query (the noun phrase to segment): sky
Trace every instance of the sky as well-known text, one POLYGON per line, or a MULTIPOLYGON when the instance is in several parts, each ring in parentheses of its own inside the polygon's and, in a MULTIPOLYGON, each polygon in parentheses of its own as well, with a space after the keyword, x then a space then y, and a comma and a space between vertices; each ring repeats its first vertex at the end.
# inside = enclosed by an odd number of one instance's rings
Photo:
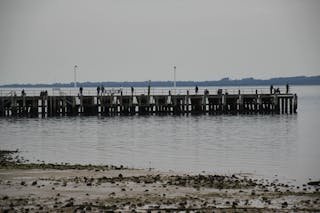
POLYGON ((177 67, 177 80, 192 80, 196 81, 217 80, 226 77, 237 79, 249 77, 264 79, 281 76, 320 75, 320 1, 315 0, 156 0, 29 0, 0 0, 0 84, 21 83, 41 83, 74 82, 74 65, 78 65, 77 74, 77 81, 83 82, 122 81, 173 80, 173 66, 177 67))

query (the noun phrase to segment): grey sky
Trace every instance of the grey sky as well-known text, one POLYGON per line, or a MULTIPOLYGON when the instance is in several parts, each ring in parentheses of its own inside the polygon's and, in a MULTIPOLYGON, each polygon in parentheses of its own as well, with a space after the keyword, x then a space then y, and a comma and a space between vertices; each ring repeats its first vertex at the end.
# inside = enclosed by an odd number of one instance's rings
POLYGON ((228 76, 234 79, 252 76, 258 78, 267 78, 281 76, 310 75, 320 75, 320 1, 316 0, 240 0, 228 1, 202 0, 130 0, 124 1, 90 0, 0 0, 0 84, 13 83, 34 83, 69 82, 73 81, 73 67, 76 63, 79 67, 78 74, 78 81, 122 81, 171 80, 173 75, 173 66, 177 65, 177 80, 217 80, 228 76))

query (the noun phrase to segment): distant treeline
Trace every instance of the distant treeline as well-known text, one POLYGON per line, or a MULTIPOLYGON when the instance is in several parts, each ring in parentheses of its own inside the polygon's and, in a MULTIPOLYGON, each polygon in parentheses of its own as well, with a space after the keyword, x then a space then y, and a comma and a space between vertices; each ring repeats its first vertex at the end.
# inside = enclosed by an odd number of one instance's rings
MULTIPOLYGON (((238 80, 233 80, 228 78, 224 78, 220 80, 216 81, 177 81, 177 86, 183 87, 204 86, 252 86, 259 85, 259 86, 266 85, 284 85, 288 84, 293 85, 320 85, 320 76, 309 76, 311 77, 303 76, 298 76, 294 77, 285 77, 273 78, 265 80, 250 78, 246 78, 238 80)), ((102 85, 105 87, 145 87, 149 85, 149 81, 131 82, 113 82, 108 81, 104 82, 83 82, 77 83, 77 87, 96 87, 102 85)), ((50 87, 56 87, 60 88, 65 87, 73 87, 73 82, 69 83, 64 83, 42 84, 16 84, 0 85, 0 87, 24 87, 22 88, 35 87, 41 88, 50 87)), ((173 86, 173 81, 151 81, 150 84, 153 87, 169 87, 173 86)))

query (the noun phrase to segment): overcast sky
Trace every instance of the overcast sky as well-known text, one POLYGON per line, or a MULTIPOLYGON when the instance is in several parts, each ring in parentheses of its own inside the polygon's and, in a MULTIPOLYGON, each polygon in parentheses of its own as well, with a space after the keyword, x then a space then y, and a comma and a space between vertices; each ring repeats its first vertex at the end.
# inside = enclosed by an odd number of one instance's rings
POLYGON ((218 80, 224 77, 235 79, 246 77, 265 78, 282 76, 311 75, 320 75, 320 0, 223 0, 219 1, 213 0, 129 0, 125 1, 117 0, 89 0, 0 0, 0 84, 15 83, 38 83, 73 82, 73 65, 78 64, 78 81, 128 81, 173 80, 173 66, 177 65, 177 80, 218 80))

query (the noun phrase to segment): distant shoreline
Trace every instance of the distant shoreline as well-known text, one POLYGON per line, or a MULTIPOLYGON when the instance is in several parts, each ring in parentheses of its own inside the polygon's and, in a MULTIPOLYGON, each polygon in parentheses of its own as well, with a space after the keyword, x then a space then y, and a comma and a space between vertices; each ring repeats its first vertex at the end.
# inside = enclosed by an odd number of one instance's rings
MULTIPOLYGON (((272 78, 264 80, 251 78, 245 78, 238 80, 233 80, 228 78, 224 78, 220 80, 214 81, 176 81, 177 87, 183 87, 206 86, 255 86, 284 85, 288 84, 293 85, 320 85, 320 75, 318 76, 306 76, 284 77, 272 78)), ((105 87, 146 87, 150 85, 152 87, 173 87, 173 81, 134 81, 130 82, 126 81, 122 82, 108 81, 103 82, 77 82, 77 87, 96 87, 102 85, 105 87)), ((56 88, 73 87, 73 82, 68 83, 59 83, 45 84, 41 83, 37 84, 10 84, 0 85, 0 88, 36 88, 40 88, 51 87, 56 88)))

